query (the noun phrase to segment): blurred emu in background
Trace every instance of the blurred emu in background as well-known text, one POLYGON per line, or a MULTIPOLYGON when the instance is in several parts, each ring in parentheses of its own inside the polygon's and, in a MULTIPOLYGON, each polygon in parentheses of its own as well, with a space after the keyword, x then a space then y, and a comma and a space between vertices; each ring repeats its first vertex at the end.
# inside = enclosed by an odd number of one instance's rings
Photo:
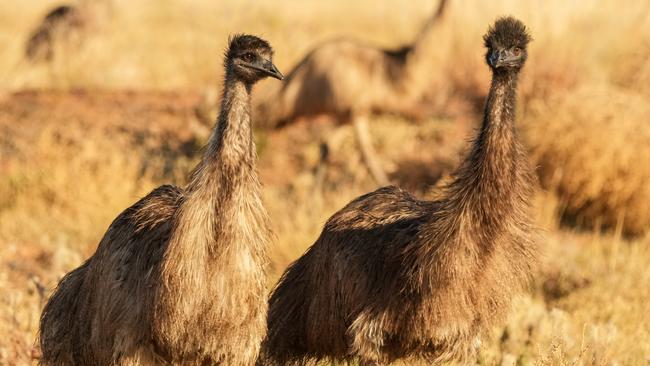
MULTIPOLYGON (((420 118, 422 114, 420 103, 428 85, 422 82, 422 68, 426 69, 425 74, 429 73, 431 54, 438 52, 439 45, 431 38, 442 25, 448 0, 441 0, 436 10, 426 22, 412 44, 396 50, 381 49, 358 41, 345 38, 325 43, 317 47, 307 54, 287 76, 285 83, 270 90, 255 104, 256 121, 261 127, 274 128, 281 127, 301 118, 325 115, 333 118, 340 124, 353 123, 363 159, 375 181, 382 186, 388 184, 388 179, 378 160, 370 139, 367 123, 368 115, 374 113, 385 113, 399 115, 414 119, 420 118)), ((327 151, 335 148, 329 142, 327 151)))
POLYGON ((112 12, 112 0, 81 0, 75 4, 60 5, 49 11, 31 33, 25 45, 25 58, 31 62, 48 62, 53 60, 59 48, 64 47, 78 48, 84 44, 89 34, 93 33, 98 27, 102 20, 108 18, 112 12))

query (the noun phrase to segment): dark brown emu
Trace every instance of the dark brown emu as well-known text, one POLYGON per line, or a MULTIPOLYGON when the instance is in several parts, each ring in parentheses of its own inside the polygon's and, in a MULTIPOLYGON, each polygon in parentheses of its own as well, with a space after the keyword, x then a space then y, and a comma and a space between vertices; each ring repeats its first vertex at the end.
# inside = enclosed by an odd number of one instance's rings
POLYGON ((526 60, 529 35, 523 23, 511 17, 498 19, 484 37, 487 49, 486 60, 491 67, 493 76, 481 129, 468 154, 438 201, 421 201, 396 187, 385 187, 355 199, 329 219, 316 243, 284 273, 270 299, 267 337, 262 348, 260 364, 303 364, 325 359, 340 361, 359 359, 361 365, 384 365, 399 359, 426 359, 435 362, 452 359, 467 360, 474 356, 479 338, 507 313, 512 297, 526 286, 536 263, 535 229, 529 212, 534 181, 525 151, 519 143, 515 129, 515 101, 518 75, 526 60))
POLYGON ((184 188, 163 185, 124 211, 113 221, 93 256, 62 279, 43 311, 40 325, 41 365, 96 365, 197 364, 254 365, 264 335, 267 307, 265 283, 266 248, 270 235, 268 217, 260 196, 260 185, 255 167, 256 157, 249 112, 251 88, 256 81, 267 76, 283 79, 272 63, 272 49, 266 41, 250 35, 240 35, 231 39, 225 60, 225 83, 220 115, 201 160, 184 188))

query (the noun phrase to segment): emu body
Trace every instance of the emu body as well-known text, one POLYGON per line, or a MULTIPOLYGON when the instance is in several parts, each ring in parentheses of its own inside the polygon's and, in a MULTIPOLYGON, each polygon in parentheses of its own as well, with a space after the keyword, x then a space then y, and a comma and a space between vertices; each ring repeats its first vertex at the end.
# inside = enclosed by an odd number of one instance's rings
POLYGON ((359 359, 362 365, 384 365, 399 359, 423 358, 435 361, 472 358, 479 338, 506 314, 513 296, 527 283, 536 263, 535 231, 529 215, 533 179, 524 149, 518 141, 514 125, 517 76, 525 60, 525 50, 529 37, 522 23, 512 18, 498 20, 485 37, 493 78, 480 131, 469 152, 438 201, 422 201, 395 187, 386 187, 357 198, 331 217, 313 246, 286 270, 269 300, 268 334, 262 349, 261 363, 277 365, 307 363, 322 359, 339 360, 359 359), (502 49, 518 53, 518 58, 500 58, 502 49))
POLYGON ((166 185, 158 188, 120 214, 109 227, 96 252, 81 266, 64 277, 43 310, 40 327, 41 365, 139 365, 168 363, 199 364, 253 365, 257 357, 260 343, 265 334, 266 302, 265 278, 266 250, 270 235, 268 218, 260 197, 260 186, 255 167, 256 156, 249 116, 251 87, 259 79, 269 75, 282 78, 270 61, 272 51, 267 42, 252 35, 232 38, 226 60, 226 78, 220 116, 200 162, 191 174, 188 185, 182 188, 166 185))
POLYGON ((441 0, 437 10, 428 20, 412 45, 396 50, 385 50, 350 39, 333 40, 317 47, 304 57, 287 76, 285 83, 278 87, 273 86, 257 100, 254 110, 258 125, 269 128, 282 127, 300 118, 326 115, 333 118, 340 124, 354 124, 361 153, 370 173, 378 184, 388 184, 388 179, 378 160, 370 139, 366 120, 370 114, 389 113, 415 118, 420 116, 420 101, 427 87, 420 82, 422 66, 427 65, 435 44, 431 37, 441 20, 448 0, 441 0))

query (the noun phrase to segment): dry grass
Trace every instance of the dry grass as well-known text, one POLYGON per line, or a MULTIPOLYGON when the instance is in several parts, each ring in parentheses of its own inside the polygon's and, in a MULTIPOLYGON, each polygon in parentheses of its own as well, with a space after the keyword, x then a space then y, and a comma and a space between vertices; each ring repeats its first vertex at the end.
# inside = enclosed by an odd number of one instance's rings
MULTIPOLYGON (((276 62, 284 72, 318 41, 345 34, 388 47, 408 42, 436 3, 424 0, 405 3, 336 0, 327 2, 277 1, 210 2, 203 0, 154 2, 117 0, 114 19, 93 35, 87 45, 50 65, 30 66, 21 61, 22 43, 39 16, 55 1, 27 0, 0 6, 0 272, 0 364, 28 365, 42 303, 59 278, 93 252, 110 221, 123 209, 159 183, 181 183, 194 162, 201 135, 194 125, 192 103, 199 100, 197 90, 220 83, 220 59, 227 34, 243 31, 265 35, 277 49, 276 62), (46 94, 13 96, 1 93, 26 88, 138 89, 137 93, 46 94), (170 94, 142 93, 151 90, 176 90, 170 94)), ((558 228, 555 212, 562 211, 591 226, 609 225, 637 233, 648 227, 648 183, 650 79, 650 6, 645 0, 577 2, 550 0, 480 2, 451 0, 449 28, 440 34, 440 57, 432 61, 430 100, 456 119, 433 119, 416 126, 390 116, 373 119, 373 139, 393 179, 421 194, 456 163, 473 123, 488 81, 480 38, 486 26, 497 14, 512 13, 529 24, 535 39, 522 85, 522 110, 528 136, 549 192, 539 198, 540 220, 549 231, 545 240, 547 263, 534 290, 516 306, 508 323, 483 345, 482 365, 647 365, 650 358, 650 330, 648 325, 650 236, 627 240, 615 233, 571 232, 558 228), (469 100, 472 108, 456 108, 469 100)), ((316 177, 319 139, 333 129, 327 123, 297 125, 279 132, 257 135, 265 199, 277 237, 273 245, 271 282, 314 241, 325 219, 350 199, 374 187, 365 173, 350 130, 344 130, 341 145, 321 183, 316 177)))
POLYGON ((590 87, 563 94, 532 106, 526 122, 525 131, 533 152, 533 157, 540 165, 539 171, 542 184, 548 189, 558 193, 561 205, 560 209, 566 219, 584 226, 618 228, 628 234, 641 234, 650 229, 650 140, 650 130, 645 125, 650 115, 650 104, 646 96, 613 87, 590 87))
MULTIPOLYGON (((277 48, 276 61, 285 71, 317 43, 334 37, 349 36, 385 47, 395 47, 411 41, 422 23, 435 8, 435 2, 423 0, 410 1, 396 10, 393 3, 366 1, 347 2, 342 0, 306 3, 299 0, 232 2, 211 2, 203 0, 156 2, 114 0, 116 5, 110 22, 101 26, 82 49, 62 57, 50 67, 32 67, 21 62, 22 50, 26 37, 42 15, 57 1, 27 0, 0 8, 0 88, 42 87, 73 88, 80 87, 170 89, 200 87, 218 82, 221 74, 220 60, 227 34, 245 31, 263 35, 277 48)), ((641 0, 629 1, 624 8, 614 0, 567 3, 561 0, 520 2, 509 0, 485 3, 468 0, 450 1, 449 25, 435 40, 441 45, 432 77, 445 81, 451 79, 468 86, 474 84, 470 80, 486 81, 489 73, 483 72, 481 38, 487 24, 500 14, 514 14, 528 24, 535 36, 527 74, 551 76, 553 84, 571 83, 576 79, 588 80, 597 79, 627 85, 638 83, 638 88, 648 88, 638 75, 648 78, 648 52, 650 20, 648 3, 641 0)), ((536 86, 549 81, 535 78, 536 86)))
POLYGON ((650 327, 642 318, 648 307, 646 302, 650 295, 650 289, 638 285, 650 279, 646 264, 650 251, 649 240, 624 242, 612 236, 582 235, 556 233, 547 235, 547 261, 537 289, 533 297, 521 299, 515 306, 506 326, 495 331, 496 342, 490 344, 483 352, 485 364, 499 364, 504 359, 516 359, 518 364, 559 365, 646 365, 650 354, 650 344, 642 340, 650 338, 650 327))

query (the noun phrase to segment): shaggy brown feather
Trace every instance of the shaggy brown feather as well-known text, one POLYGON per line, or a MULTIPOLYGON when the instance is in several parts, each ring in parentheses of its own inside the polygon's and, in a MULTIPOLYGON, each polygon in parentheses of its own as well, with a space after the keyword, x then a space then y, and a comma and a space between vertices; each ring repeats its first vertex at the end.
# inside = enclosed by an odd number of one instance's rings
POLYGON ((512 18, 501 18, 487 34, 488 58, 493 69, 493 79, 485 110, 483 125, 469 153, 439 201, 420 201, 397 187, 386 187, 357 198, 330 218, 314 245, 284 273, 269 301, 268 334, 262 349, 261 364, 303 364, 322 359, 345 361, 359 358, 362 365, 383 365, 403 358, 424 358, 434 361, 471 358, 482 334, 506 315, 512 297, 527 283, 536 263, 535 231, 529 212, 534 180, 523 148, 518 141, 515 129, 515 97, 518 74, 526 58, 525 44, 518 42, 522 37, 528 41, 527 33, 521 22, 512 18))
POLYGON ((265 334, 266 302, 265 277, 266 249, 270 236, 268 217, 261 201, 260 186, 255 168, 256 155, 250 123, 250 91, 253 84, 267 73, 241 66, 255 64, 255 57, 276 72, 270 61, 272 51, 268 43, 256 37, 244 35, 232 38, 226 60, 226 78, 220 116, 201 161, 192 173, 185 189, 166 185, 158 188, 120 214, 110 226, 94 254, 81 266, 64 277, 44 308, 40 323, 41 365, 132 365, 168 363, 199 364, 252 365, 257 357, 260 343, 265 334))

